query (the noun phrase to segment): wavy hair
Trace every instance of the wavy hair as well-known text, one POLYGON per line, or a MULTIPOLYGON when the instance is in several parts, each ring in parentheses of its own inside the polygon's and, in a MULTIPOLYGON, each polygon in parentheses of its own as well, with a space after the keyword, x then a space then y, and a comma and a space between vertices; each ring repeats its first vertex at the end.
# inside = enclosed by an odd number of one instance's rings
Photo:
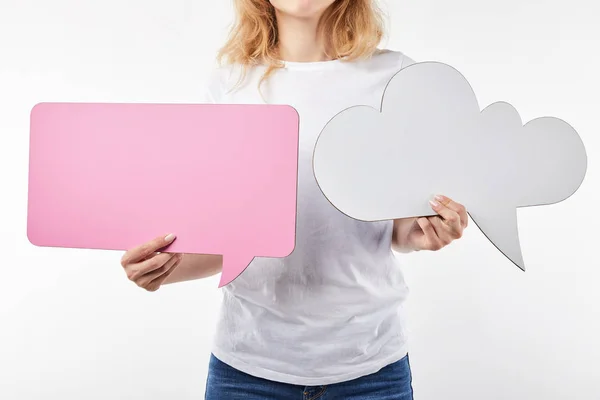
MULTIPOLYGON (((241 65, 244 73, 248 67, 259 65, 266 65, 267 69, 262 78, 261 83, 275 70, 283 66, 278 54, 278 31, 275 10, 269 0, 234 0, 236 18, 225 44, 219 51, 217 59, 222 64, 232 64, 241 65)), ((383 15, 375 0, 335 0, 322 16, 318 26, 319 34, 325 39, 325 55, 331 59, 341 59, 349 61, 369 57, 375 52, 384 35, 384 22, 383 15)))

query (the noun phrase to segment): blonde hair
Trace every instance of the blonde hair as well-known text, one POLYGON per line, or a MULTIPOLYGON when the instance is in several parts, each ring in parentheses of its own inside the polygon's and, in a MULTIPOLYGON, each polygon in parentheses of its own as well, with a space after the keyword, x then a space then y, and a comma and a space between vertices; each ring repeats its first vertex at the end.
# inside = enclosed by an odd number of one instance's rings
MULTIPOLYGON (((218 61, 222 64, 232 64, 241 65, 244 73, 247 68, 258 65, 267 65, 266 71, 262 78, 261 82, 265 79, 275 70, 283 66, 278 56, 278 34, 275 10, 269 0, 234 0, 236 13, 236 19, 230 31, 228 39, 218 54, 218 61)), ((336 59, 343 59, 349 61, 369 57, 375 52, 384 34, 384 24, 383 15, 374 0, 335 0, 322 16, 318 27, 319 33, 325 40, 325 50, 327 58, 336 59)))

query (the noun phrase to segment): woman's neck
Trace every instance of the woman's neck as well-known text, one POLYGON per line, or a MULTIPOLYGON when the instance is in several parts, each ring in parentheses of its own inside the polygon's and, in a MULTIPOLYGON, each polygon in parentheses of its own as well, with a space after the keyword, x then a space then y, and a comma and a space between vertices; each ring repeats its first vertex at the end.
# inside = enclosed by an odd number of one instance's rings
POLYGON ((308 62, 327 61, 328 57, 326 56, 323 41, 319 36, 317 31, 319 20, 296 18, 278 14, 277 17, 278 24, 279 56, 281 60, 292 62, 308 62))

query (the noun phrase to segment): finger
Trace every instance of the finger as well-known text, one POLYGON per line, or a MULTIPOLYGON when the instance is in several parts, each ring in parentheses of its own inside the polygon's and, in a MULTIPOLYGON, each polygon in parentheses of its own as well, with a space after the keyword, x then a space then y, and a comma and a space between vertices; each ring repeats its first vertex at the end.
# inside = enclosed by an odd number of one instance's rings
POLYGON ((437 234, 438 239, 443 247, 449 244, 453 239, 453 233, 452 235, 453 230, 445 223, 443 221, 440 217, 435 216, 429 218, 429 219, 437 234))
POLYGON ((149 283, 149 287, 148 289, 152 291, 157 290, 161 287, 163 283, 177 268, 181 263, 183 259, 183 255, 180 255, 179 259, 163 274, 153 280, 149 283))
POLYGON ((174 255, 170 260, 161 267, 149 273, 142 276, 137 280, 135 282, 138 286, 146 289, 150 289, 151 283, 153 281, 168 272, 178 261, 178 256, 174 255))
POLYGON ((463 228, 468 225, 468 215, 465 206, 451 199, 446 196, 440 195, 436 195, 435 198, 440 204, 444 205, 448 208, 458 213, 461 221, 463 228))
POLYGON ((451 227, 455 230, 460 230, 461 226, 461 220, 459 214, 455 211, 449 208, 445 205, 436 200, 431 200, 430 202, 432 209, 440 215, 444 223, 451 227))
POLYGON ((175 254, 165 263, 161 267, 141 276, 136 282, 137 285, 141 287, 148 288, 151 282, 155 280, 161 276, 167 273, 181 260, 181 255, 175 254))
POLYGON ((136 263, 149 258, 152 254, 156 252, 160 249, 165 247, 171 243, 175 240, 175 235, 169 233, 169 235, 157 237, 150 241, 132 249, 126 252, 123 256, 121 260, 121 265, 125 266, 129 264, 136 263))
POLYGON ((175 256, 175 254, 167 253, 160 253, 160 254, 141 262, 127 265, 125 269, 128 276, 130 280, 136 281, 145 275, 160 268, 161 268, 175 256))
POLYGON ((417 222, 424 234, 424 242, 422 246, 424 250, 438 250, 443 246, 431 221, 430 218, 423 217, 417 219, 417 222))
POLYGON ((153 252, 148 256, 141 260, 140 261, 140 262, 143 261, 147 260, 160 254, 162 253, 160 252, 156 251, 158 252, 153 252))

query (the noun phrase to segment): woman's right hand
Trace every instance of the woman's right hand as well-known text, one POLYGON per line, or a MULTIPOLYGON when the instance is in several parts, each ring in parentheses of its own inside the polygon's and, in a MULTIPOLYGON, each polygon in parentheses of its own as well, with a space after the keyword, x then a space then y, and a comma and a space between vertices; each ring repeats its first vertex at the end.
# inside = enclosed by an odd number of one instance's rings
POLYGON ((167 277, 174 271, 181 262, 183 258, 183 254, 175 253, 164 253, 158 251, 174 241, 175 237, 173 234, 165 236, 158 237, 146 243, 127 251, 123 256, 121 260, 121 264, 125 271, 128 278, 142 288, 151 292, 158 290, 167 277))

